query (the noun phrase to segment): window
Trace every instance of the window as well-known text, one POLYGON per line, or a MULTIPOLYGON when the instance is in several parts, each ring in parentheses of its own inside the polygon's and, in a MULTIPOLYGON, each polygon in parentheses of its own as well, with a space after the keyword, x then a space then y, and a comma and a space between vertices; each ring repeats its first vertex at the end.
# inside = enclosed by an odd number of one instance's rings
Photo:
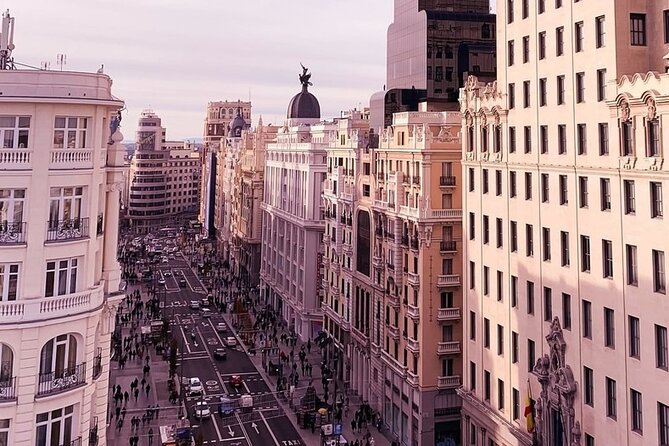
POLYGON ((530 106, 530 81, 524 81, 523 84, 523 107, 525 108, 529 108, 530 106))
POLYGON ((13 301, 17 300, 18 294, 19 268, 19 264, 0 264, 0 301, 13 301))
POLYGON ((600 102, 606 100, 606 69, 597 69, 597 100, 600 102))
POLYGON ((584 402, 588 405, 594 407, 594 373, 592 369, 588 367, 584 366, 584 381, 583 385, 584 387, 583 391, 584 395, 584 402))
POLYGON ((48 412, 36 414, 36 444, 40 446, 49 446, 70 445, 75 440, 76 434, 73 434, 74 405, 70 405, 62 409, 58 409, 48 412))
POLYGON ((475 190, 475 175, 474 170, 473 168, 469 168, 468 175, 469 191, 472 192, 475 190))
POLYGON ((511 278, 511 307, 513 308, 517 308, 518 304, 518 277, 512 275, 511 278))
POLYGON ((526 172, 524 176, 525 176, 525 200, 531 200, 532 198, 532 173, 530 172, 526 172))
POLYGON ((547 105, 547 79, 545 78, 540 78, 539 81, 539 106, 543 106, 542 107, 547 105))
POLYGON ((525 19, 529 16, 529 0, 522 0, 522 18, 525 19))
POLYGON ((614 316, 615 314, 613 309, 608 308, 604 307, 604 327, 605 331, 604 335, 605 347, 615 348, 615 321, 614 316))
POLYGON ((502 171, 500 170, 496 170, 495 173, 495 195, 497 196, 501 196, 502 194, 502 171))
POLYGON ((514 109, 515 107, 515 84, 511 82, 508 86, 508 108, 510 109, 514 109))
POLYGON ((14 231, 18 230, 23 231, 22 227, 17 225, 23 222, 23 211, 25 203, 26 189, 0 189, 0 235, 10 230, 14 231))
POLYGON ((656 367, 662 369, 667 370, 669 367, 669 354, 667 340, 667 330, 665 326, 655 325, 655 339, 656 361, 656 367))
POLYGON ((660 143, 660 135, 659 120, 656 116, 656 118, 651 120, 647 120, 647 157, 656 157, 661 156, 660 143))
POLYGON ((610 180, 603 177, 600 181, 601 208, 602 211, 611 211, 611 195, 610 180))
POLYGON ((590 238, 587 236, 581 235, 581 272, 590 272, 590 238))
POLYGON ((87 138, 88 118, 68 117, 55 117, 54 134, 54 141, 53 139, 54 148, 80 149, 87 148, 87 138))
POLYGON ((489 294, 489 268, 488 266, 484 266, 483 271, 483 294, 486 296, 490 295, 489 294))
POLYGON ((509 153, 515 153, 516 149, 516 128, 512 126, 510 126, 508 130, 509 134, 509 153))
POLYGON ((502 326, 498 324, 497 325, 497 354, 501 357, 504 353, 504 330, 502 326))
POLYGON ((30 117, 4 116, 0 116, 0 141, 2 141, 2 149, 27 148, 28 146, 30 123, 30 117))
POLYGON ((653 276, 654 291, 658 293, 665 294, 666 292, 665 267, 665 257, 663 251, 656 250, 652 250, 653 276))
POLYGON ((517 230, 517 222, 515 221, 511 221, 510 224, 510 236, 511 252, 517 252, 518 247, 517 230))
POLYGON ((669 10, 664 10, 664 43, 669 43, 669 10))
POLYGON ((516 172, 514 171, 510 171, 509 175, 510 191, 510 197, 513 198, 517 196, 517 189, 516 172))
POLYGON ((550 261, 551 259, 551 252, 550 233, 550 229, 548 228, 542 228, 543 250, 543 254, 542 256, 544 261, 550 261))
POLYGON ((518 389, 513 388, 512 391, 512 402, 513 406, 512 411, 513 420, 515 421, 519 420, 520 416, 520 394, 518 389))
POLYGON ((576 102, 581 103, 585 102, 585 72, 577 72, 576 75, 576 102))
POLYGON ((548 126, 544 125, 540 125, 540 151, 543 155, 548 153, 548 126))
POLYGON ((632 430, 638 433, 642 433, 643 429, 642 404, 642 394, 634 389, 630 389, 631 415, 632 430))
POLYGON ((470 319, 469 323, 470 333, 470 340, 476 340, 476 314, 472 311, 470 311, 470 319))
POLYGON ((533 226, 529 224, 526 224, 526 256, 530 257, 534 255, 533 242, 533 226))
POLYGON ((625 214, 635 214, 635 184, 633 180, 624 180, 623 183, 624 200, 625 214))
POLYGON ((557 89, 557 104, 560 105, 565 104, 565 77, 564 75, 560 75, 556 77, 557 81, 556 83, 557 89))
POLYGON ((503 222, 501 218, 496 218, 496 247, 500 249, 503 245, 503 222))
POLYGON ((490 372, 486 370, 484 370, 484 397, 485 401, 490 402, 490 372))
POLYGON ((539 59, 541 60, 545 59, 546 55, 546 33, 545 31, 538 33, 538 49, 539 59))
POLYGON ((471 261, 470 260, 469 267, 469 285, 470 289, 474 289, 475 287, 475 262, 471 261))
POLYGON ((534 283, 530 281, 527 281, 526 289, 527 299, 527 313, 530 314, 534 315, 534 283))
POLYGON ((602 240, 602 249, 603 271, 603 278, 613 278, 613 255, 612 242, 608 240, 602 240))
POLYGON ((489 218, 486 214, 483 217, 483 235, 482 233, 483 239, 483 243, 488 245, 489 241, 489 218))
POLYGON ((630 15, 630 21, 631 43, 632 46, 646 46, 646 14, 632 13, 630 15))
POLYGON ((583 28, 583 21, 575 23, 575 52, 582 52, 584 48, 584 44, 583 39, 584 41, 583 28))
POLYGON ((615 419, 617 415, 617 404, 616 385, 616 381, 606 376, 606 388, 607 410, 607 416, 611 418, 615 419))
POLYGON ((566 134, 566 125, 562 124, 557 125, 558 133, 558 154, 565 154, 567 149, 566 134))
POLYGON ((591 302, 586 300, 582 300, 582 313, 583 337, 585 338, 592 339, 592 309, 591 302))
POLYGON ((570 265, 570 261, 569 238, 569 233, 564 231, 560 231, 561 257, 561 266, 565 267, 570 265))
POLYGON ((75 258, 48 261, 46 267, 46 284, 45 297, 51 297, 75 293, 77 288, 77 281, 78 259, 75 258))
POLYGON ((626 244, 626 261, 627 283, 628 285, 637 286, 638 282, 638 275, 637 252, 637 247, 633 245, 626 244))
POLYGON ((567 176, 565 175, 560 175, 559 178, 560 203, 560 205, 567 205, 568 203, 568 189, 567 176))
POLYGON ((503 411, 505 407, 505 403, 504 382, 500 379, 498 379, 497 382, 497 406, 498 410, 503 411))
POLYGON ((535 343, 532 339, 528 339, 527 343, 528 359, 528 372, 532 372, 536 363, 535 356, 535 343))
POLYGON ((580 175, 579 180, 579 208, 588 208, 588 178, 580 175))
POLYGON ((577 126, 577 153, 580 155, 585 155, 587 151, 587 131, 586 124, 580 122, 577 126))
POLYGON ((482 126, 481 129, 481 152, 488 152, 488 147, 489 135, 488 126, 482 126))
POLYGON ((622 121, 620 126, 621 128, 621 152, 622 156, 634 156, 634 146, 633 129, 630 121, 622 121))
POLYGON ((599 156, 605 156, 609 155, 609 148, 608 127, 608 123, 598 123, 599 149, 599 156))
POLYGON ((51 187, 50 192, 49 229, 56 229, 59 221, 65 221, 78 220, 81 216, 83 193, 83 187, 51 187))
POLYGON ((541 199, 542 203, 546 203, 549 202, 549 174, 541 174, 541 199))
POLYGON ((482 174, 482 190, 483 194, 487 194, 489 190, 489 174, 488 169, 483 169, 482 174))
POLYGON ((544 321, 549 322, 552 320, 552 289, 548 287, 543 287, 544 295, 544 321))
POLYGON ((556 56, 562 56, 564 53, 564 29, 563 27, 559 27, 557 28, 556 29, 556 56))
POLYGON ((585 446, 595 446, 595 441, 594 437, 587 433, 585 433, 585 446))
POLYGON ((538 0, 538 12, 539 14, 543 14, 545 11, 545 0, 538 0))
POLYGON ((469 220, 469 238, 470 240, 474 240, 476 231, 475 230, 475 214, 470 212, 468 222, 469 220))
POLYGON ((515 57, 514 56, 514 47, 515 45, 513 40, 511 40, 507 42, 507 48, 508 66, 513 66, 515 57))
POLYGON ((526 154, 531 153, 532 149, 532 145, 531 128, 530 126, 524 126, 524 153, 526 154))
POLYGON ((518 333, 514 332, 512 332, 512 348, 511 352, 512 358, 511 357, 513 365, 514 364, 518 363, 519 349, 519 337, 518 333))
POLYGON ((596 48, 601 48, 605 46, 605 16, 599 16, 595 18, 595 32, 596 48))
POLYGON ((562 7, 562 0, 555 0, 555 8, 557 9, 561 7, 562 7))
POLYGON ((529 61, 529 51, 530 53, 529 46, 529 36, 524 36, 522 40, 523 50, 523 63, 528 63, 529 61))
POLYGON ((629 355, 633 358, 640 359, 640 355, 641 351, 640 346, 640 322, 638 318, 633 316, 628 316, 629 324, 629 355))
POLYGON ((566 293, 562 293, 562 316, 563 328, 569 330, 571 329, 571 296, 566 293))
POLYGON ((469 367, 470 375, 470 389, 472 390, 476 390, 476 365, 475 363, 470 361, 470 369, 469 367))
POLYGON ((502 126, 500 125, 495 125, 494 127, 493 144, 493 149, 494 153, 498 153, 501 152, 502 146, 502 126))
POLYGON ((652 218, 661 218, 663 215, 662 188, 662 183, 658 182, 650 182, 651 215, 652 218))
POLYGON ((513 23, 514 19, 514 4, 513 0, 507 0, 507 23, 513 23))

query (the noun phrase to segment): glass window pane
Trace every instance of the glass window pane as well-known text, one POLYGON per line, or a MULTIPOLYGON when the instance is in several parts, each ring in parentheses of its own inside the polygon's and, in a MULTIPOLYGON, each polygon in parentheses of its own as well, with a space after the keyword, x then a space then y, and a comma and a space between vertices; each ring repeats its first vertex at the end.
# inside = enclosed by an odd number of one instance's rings
POLYGON ((15 126, 16 118, 14 117, 8 117, 4 116, 6 117, 0 117, 0 128, 14 128, 15 126))
POLYGON ((76 118, 68 118, 68 128, 72 129, 73 128, 77 128, 77 123, 78 119, 76 118))
POLYGON ((64 117, 56 117, 55 120, 55 128, 65 128, 66 120, 64 117))
POLYGON ((64 131, 60 130, 56 130, 55 132, 54 130, 54 140, 53 142, 54 148, 63 148, 64 146, 64 131))
POLYGON ((21 128, 26 128, 30 127, 30 117, 19 117, 19 122, 18 127, 21 128))
POLYGON ((67 148, 76 148, 76 131, 68 131, 67 134, 67 148))
POLYGON ((13 148, 14 146, 14 131, 12 130, 5 130, 3 136, 3 148, 13 148))

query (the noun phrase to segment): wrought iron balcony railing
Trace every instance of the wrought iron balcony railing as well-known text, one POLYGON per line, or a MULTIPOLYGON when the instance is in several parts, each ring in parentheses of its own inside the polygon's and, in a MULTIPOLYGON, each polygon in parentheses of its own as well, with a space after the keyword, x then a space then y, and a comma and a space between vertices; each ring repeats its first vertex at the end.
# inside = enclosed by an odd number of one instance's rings
POLYGON ((456 177, 454 176, 441 176, 440 179, 440 186, 455 186, 456 184, 456 177))
POLYGON ((41 373, 39 376, 39 380, 37 392, 37 396, 47 395, 61 392, 76 387, 85 383, 86 363, 84 362, 72 367, 56 372, 41 373))
POLYGON ((22 244, 26 242, 26 222, 16 222, 0 221, 0 244, 22 244))
POLYGON ((16 399, 16 377, 2 377, 0 380, 0 401, 8 401, 16 399))
POLYGON ((88 216, 83 218, 79 218, 48 222, 47 241, 51 242, 55 242, 88 238, 89 234, 89 220, 88 216))

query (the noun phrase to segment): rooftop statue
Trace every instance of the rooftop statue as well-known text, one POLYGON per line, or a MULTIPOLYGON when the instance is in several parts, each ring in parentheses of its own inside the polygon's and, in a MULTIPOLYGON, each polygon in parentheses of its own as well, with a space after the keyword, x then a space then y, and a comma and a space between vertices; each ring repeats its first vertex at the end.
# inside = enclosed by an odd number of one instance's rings
POLYGON ((303 70, 303 74, 299 75, 299 79, 304 88, 314 85, 310 82, 311 75, 312 74, 308 73, 308 68, 304 67, 305 66, 300 63, 300 64, 303 70))

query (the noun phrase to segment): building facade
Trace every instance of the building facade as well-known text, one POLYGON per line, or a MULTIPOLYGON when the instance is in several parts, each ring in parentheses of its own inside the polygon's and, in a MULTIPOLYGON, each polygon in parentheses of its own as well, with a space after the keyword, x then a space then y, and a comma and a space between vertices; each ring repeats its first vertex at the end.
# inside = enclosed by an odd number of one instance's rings
POLYGON ((108 398, 110 345, 117 306, 123 296, 119 291, 120 269, 116 259, 125 148, 121 144, 123 137, 117 130, 123 102, 112 95, 110 78, 103 74, 33 70, 0 70, 0 138, 3 142, 0 159, 0 444, 18 446, 80 444, 104 445, 108 398))
POLYGON ((669 179, 663 155, 667 142, 669 79, 665 73, 669 38, 669 1, 557 2, 498 1, 498 81, 484 84, 471 77, 461 94, 463 121, 463 177, 467 183, 463 195, 466 230, 465 257, 465 378, 460 392, 463 399, 463 444, 482 445, 532 445, 534 440, 541 445, 669 444, 669 391, 661 384, 667 380, 667 309, 665 281, 667 238, 653 236, 667 233, 661 194, 669 179), (534 428, 528 432, 524 401, 531 395, 534 400, 534 428))
POLYGON ((303 90, 290 101, 286 123, 278 130, 276 143, 268 144, 266 153, 263 200, 262 255, 260 270, 260 292, 264 299, 275 307, 303 341, 313 337, 322 329, 322 319, 320 295, 320 265, 317 260, 322 254, 322 240, 324 225, 321 197, 326 171, 328 137, 333 124, 320 122, 320 106, 315 96, 308 92, 308 77, 303 76, 303 90))
POLYGON ((151 111, 143 111, 139 120, 136 147, 130 166, 127 209, 128 226, 137 233, 145 233, 173 224, 180 218, 185 219, 196 216, 199 209, 200 175, 199 153, 192 143, 166 140, 166 130, 161 124, 161 118, 151 111))
POLYGON ((217 189, 219 199, 221 194, 221 186, 216 184, 222 180, 222 173, 219 173, 217 164, 219 152, 223 150, 225 145, 224 141, 229 134, 229 127, 239 111, 242 117, 247 123, 251 123, 251 102, 237 101, 217 101, 208 103, 204 126, 203 149, 200 154, 200 161, 202 174, 201 178, 200 195, 202 199, 200 203, 199 219, 203 225, 205 237, 216 239, 216 225, 214 219, 217 214, 221 219, 222 209, 216 211, 217 197, 217 189))

